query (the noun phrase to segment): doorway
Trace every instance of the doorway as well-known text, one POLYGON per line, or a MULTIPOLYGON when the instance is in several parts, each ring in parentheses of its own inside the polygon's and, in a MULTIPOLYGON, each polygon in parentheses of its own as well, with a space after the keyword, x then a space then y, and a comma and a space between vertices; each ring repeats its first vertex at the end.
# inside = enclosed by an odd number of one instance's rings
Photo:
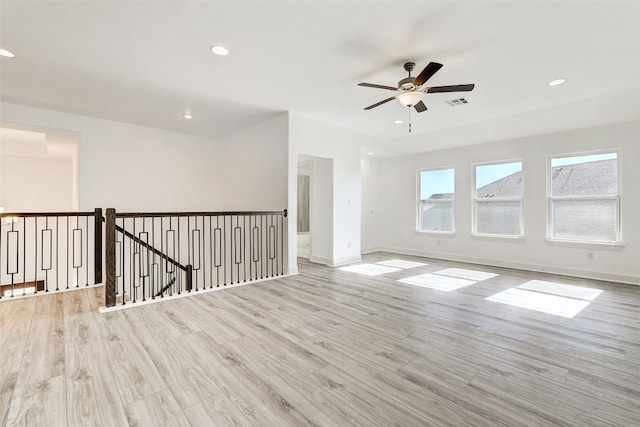
POLYGON ((0 126, 0 206, 6 212, 65 212, 78 210, 78 171, 79 135, 74 132, 7 123, 3 122, 0 126))
POLYGON ((299 230, 297 235, 298 241, 298 256, 308 259, 313 262, 329 264, 333 258, 333 159, 304 155, 298 155, 298 182, 302 184, 298 186, 298 221, 299 230), (308 191, 305 195, 305 188, 308 180, 308 191), (308 206, 305 204, 308 197, 308 206))

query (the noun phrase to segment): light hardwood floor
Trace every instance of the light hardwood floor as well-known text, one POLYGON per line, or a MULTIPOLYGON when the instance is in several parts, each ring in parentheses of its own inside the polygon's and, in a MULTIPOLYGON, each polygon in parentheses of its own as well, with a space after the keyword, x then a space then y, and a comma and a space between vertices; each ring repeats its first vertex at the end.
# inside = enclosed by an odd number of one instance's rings
POLYGON ((102 287, 0 303, 0 418, 2 425, 47 426, 419 426, 437 425, 456 426, 640 426, 640 287, 551 276, 381 253, 364 256, 366 263, 395 258, 424 262, 428 265, 372 277, 367 277, 301 261, 300 275, 99 315, 98 306, 103 304, 102 287), (572 320, 484 300, 489 296, 521 284, 533 278, 602 289, 603 293, 572 320), (499 274, 495 277, 450 293, 396 282, 400 279, 449 267, 459 267, 499 274))

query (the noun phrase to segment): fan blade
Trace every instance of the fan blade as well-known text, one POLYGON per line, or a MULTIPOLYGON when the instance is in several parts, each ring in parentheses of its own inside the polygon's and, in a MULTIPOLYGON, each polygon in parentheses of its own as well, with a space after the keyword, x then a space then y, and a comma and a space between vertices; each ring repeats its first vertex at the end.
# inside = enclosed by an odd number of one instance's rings
POLYGON ((415 110, 419 113, 426 111, 427 109, 426 105, 424 104, 422 100, 420 101, 414 106, 415 110))
POLYGON ((365 108, 363 109, 365 110, 369 110, 383 104, 395 99, 395 97, 391 97, 389 98, 384 100, 376 103, 365 108))
POLYGON ((430 87, 427 89, 427 93, 431 93, 452 92, 457 92, 470 91, 474 89, 475 84, 467 84, 463 85, 454 85, 446 86, 430 87))
POLYGON ((430 62, 423 70, 414 80, 413 84, 417 86, 421 86, 435 74, 443 65, 439 63, 430 62))
POLYGON ((358 86, 369 87, 383 89, 396 91, 397 89, 398 88, 394 87, 382 85, 367 83, 359 83, 358 86))

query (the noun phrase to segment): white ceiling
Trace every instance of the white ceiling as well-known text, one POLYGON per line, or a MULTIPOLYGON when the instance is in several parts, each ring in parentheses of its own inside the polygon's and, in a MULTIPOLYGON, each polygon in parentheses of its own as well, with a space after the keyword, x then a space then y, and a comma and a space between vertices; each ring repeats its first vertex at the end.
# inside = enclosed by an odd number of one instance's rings
POLYGON ((371 148, 392 155, 630 120, 640 119, 640 2, 588 1, 448 1, 254 2, 172 1, 168 2, 104 1, 0 1, 0 47, 15 52, 16 58, 0 58, 0 94, 1 100, 219 138, 225 137, 286 110, 295 112, 378 138, 371 148), (470 104, 451 108, 445 102, 458 94, 426 94, 427 112, 411 114, 413 134, 407 135, 408 109, 393 101, 366 112, 363 107, 393 95, 388 91, 355 86, 362 81, 394 86, 406 74, 401 65, 408 60, 417 62, 417 73, 432 60, 445 65, 429 82, 429 86, 476 83, 475 91, 462 94, 470 104), (217 57, 209 51, 210 44, 224 44, 232 51, 228 57, 217 57), (548 81, 562 76, 568 83, 550 88, 548 81), (181 115, 189 109, 195 117, 188 122, 181 115), (402 125, 392 124, 395 119, 406 120, 402 125))

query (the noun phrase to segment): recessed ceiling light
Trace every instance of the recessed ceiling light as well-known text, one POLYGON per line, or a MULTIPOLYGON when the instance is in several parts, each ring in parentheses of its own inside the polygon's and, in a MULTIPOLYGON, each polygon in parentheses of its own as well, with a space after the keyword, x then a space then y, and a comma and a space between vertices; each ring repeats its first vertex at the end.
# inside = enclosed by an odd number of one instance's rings
POLYGON ((567 80, 563 79, 556 79, 549 82, 550 87, 551 86, 555 86, 563 84, 567 80))
POLYGON ((395 119, 394 124, 402 124, 403 122, 403 120, 396 120, 395 119))
POLYGON ((182 116, 186 119, 192 119, 193 117, 191 113, 186 113, 182 116))
POLYGON ((4 49, 0 49, 0 56, 7 57, 11 57, 9 58, 15 57, 15 54, 9 51, 4 49))
POLYGON ((217 55, 224 56, 229 54, 229 50, 225 47, 220 45, 214 45, 210 48, 213 53, 217 55))
POLYGON ((366 154, 370 155, 374 155, 376 153, 372 152, 369 152, 366 154))

